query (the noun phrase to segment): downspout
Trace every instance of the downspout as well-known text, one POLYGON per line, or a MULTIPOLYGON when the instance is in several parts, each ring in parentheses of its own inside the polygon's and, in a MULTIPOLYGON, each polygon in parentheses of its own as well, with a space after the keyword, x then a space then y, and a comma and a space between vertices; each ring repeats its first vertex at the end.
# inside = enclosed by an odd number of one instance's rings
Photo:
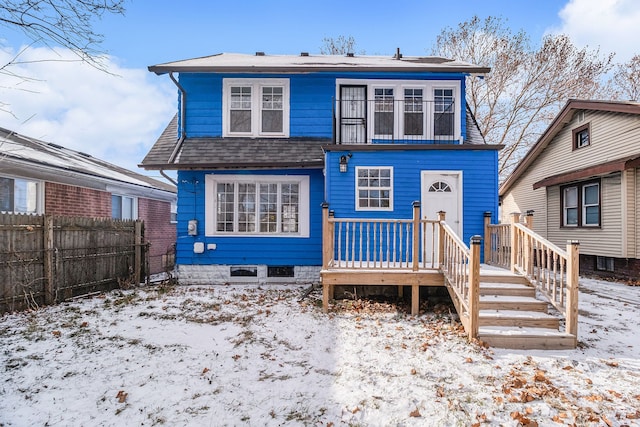
MULTIPOLYGON (((169 76, 178 89, 180 93, 180 136, 172 153, 167 163, 170 164, 174 162, 186 137, 186 126, 185 122, 186 110, 186 92, 184 89, 176 79, 173 74, 173 72, 169 72, 169 76)), ((177 186, 177 182, 169 176, 165 174, 164 170, 160 169, 160 174, 175 185, 177 186)))

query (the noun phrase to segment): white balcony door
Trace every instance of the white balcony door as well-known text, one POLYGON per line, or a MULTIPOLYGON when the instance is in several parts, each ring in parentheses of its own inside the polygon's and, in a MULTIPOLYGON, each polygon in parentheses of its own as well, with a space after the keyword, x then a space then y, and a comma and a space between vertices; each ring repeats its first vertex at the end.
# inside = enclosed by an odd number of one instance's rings
POLYGON ((367 113, 366 102, 366 96, 367 86, 358 86, 344 85, 340 87, 340 100, 338 104, 340 112, 339 124, 340 134, 340 142, 343 144, 361 144, 366 143, 366 117, 367 113))
MULTIPOLYGON (((462 171, 422 171, 421 178, 421 219, 437 219, 439 211, 445 211, 445 221, 454 231, 458 236, 462 238, 462 187, 461 183, 462 179, 462 171)), ((423 238, 427 249, 427 257, 426 262, 431 261, 430 257, 432 252, 431 249, 435 243, 437 250, 437 236, 433 236, 430 232, 423 238)))

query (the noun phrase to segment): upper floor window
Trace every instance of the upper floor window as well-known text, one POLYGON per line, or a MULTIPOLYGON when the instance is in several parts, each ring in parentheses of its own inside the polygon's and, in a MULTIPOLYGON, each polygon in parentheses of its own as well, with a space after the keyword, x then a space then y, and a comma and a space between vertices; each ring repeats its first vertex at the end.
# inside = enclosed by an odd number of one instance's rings
POLYGON ((223 130, 224 136, 275 137, 285 137, 289 135, 289 79, 224 79, 223 86, 223 130))
POLYGON ((561 201, 563 216, 562 225, 566 227, 596 227, 600 226, 600 207, 601 203, 600 196, 600 180, 582 183, 569 185, 561 187, 561 201))
POLYGON ((41 183, 36 181, 14 178, 10 178, 0 177, 0 211, 6 212, 25 213, 35 214, 42 212, 41 199, 41 183))
POLYGON ((572 131, 573 139, 573 150, 585 147, 590 145, 590 128, 588 123, 584 125, 577 128, 572 131))
POLYGON ((434 89, 434 135, 436 138, 443 137, 451 138, 454 134, 454 121, 455 117, 454 104, 455 97, 454 99, 453 89, 434 89))
POLYGON ((126 220, 130 220, 137 219, 137 199, 133 197, 117 195, 112 195, 112 218, 117 219, 126 220))
POLYGON ((357 210, 393 210, 392 202, 393 198, 392 194, 393 186, 393 172, 391 167, 356 167, 356 178, 357 210))

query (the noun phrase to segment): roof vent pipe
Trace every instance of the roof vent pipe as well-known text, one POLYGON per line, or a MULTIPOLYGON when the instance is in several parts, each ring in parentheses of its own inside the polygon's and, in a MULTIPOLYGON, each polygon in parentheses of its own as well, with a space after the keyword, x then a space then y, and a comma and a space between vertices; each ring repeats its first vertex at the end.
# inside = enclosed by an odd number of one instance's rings
POLYGON ((261 51, 257 51, 255 54, 255 56, 265 56, 265 52, 261 51))
POLYGON ((402 55, 400 51, 400 48, 398 47, 396 52, 395 59, 400 60, 402 57, 402 55))
POLYGON ((352 52, 348 52, 346 55, 346 56, 351 58, 354 57, 354 53, 352 52))

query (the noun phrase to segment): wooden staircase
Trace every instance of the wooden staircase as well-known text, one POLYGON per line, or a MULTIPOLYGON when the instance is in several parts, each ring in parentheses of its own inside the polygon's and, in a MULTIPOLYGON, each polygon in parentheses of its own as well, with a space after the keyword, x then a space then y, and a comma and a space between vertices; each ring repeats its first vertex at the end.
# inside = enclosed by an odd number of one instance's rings
POLYGON ((478 339, 493 347, 515 349, 573 349, 576 345, 576 337, 560 330, 560 317, 548 313, 550 305, 545 301, 536 298, 536 291, 523 276, 506 272, 498 275, 492 274, 480 275, 478 329, 478 339))

